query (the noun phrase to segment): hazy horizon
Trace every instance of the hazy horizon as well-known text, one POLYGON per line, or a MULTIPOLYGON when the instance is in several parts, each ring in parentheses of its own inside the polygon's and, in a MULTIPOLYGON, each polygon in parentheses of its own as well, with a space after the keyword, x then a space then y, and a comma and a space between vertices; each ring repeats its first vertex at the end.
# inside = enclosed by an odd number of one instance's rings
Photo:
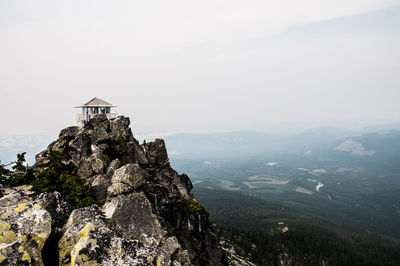
POLYGON ((283 126, 305 128, 327 126, 357 129, 376 124, 400 123, 400 49, 400 7, 397 1, 306 1, 270 2, 260 1, 204 1, 200 3, 189 1, 147 2, 121 1, 71 1, 67 2, 49 1, 4 1, 0 3, 0 90, 2 97, 1 111, 4 115, 0 135, 25 135, 43 133, 57 133, 63 128, 76 124, 75 118, 79 110, 73 108, 97 96, 118 106, 117 113, 130 117, 134 132, 151 132, 156 133, 175 132, 262 131, 283 126))

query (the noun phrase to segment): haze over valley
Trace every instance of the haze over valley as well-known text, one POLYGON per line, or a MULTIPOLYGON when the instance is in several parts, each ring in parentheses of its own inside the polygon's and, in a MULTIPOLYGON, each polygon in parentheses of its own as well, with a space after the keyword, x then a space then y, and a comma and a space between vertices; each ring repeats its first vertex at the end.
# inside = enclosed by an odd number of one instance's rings
POLYGON ((127 265, 145 264, 204 265, 400 265, 400 6, 398 0, 294 0, 272 1, 248 0, 96 1, 21 0, 0 2, 0 112, 2 116, 0 131, 0 190, 1 214, 0 263, 14 265, 29 259, 49 265, 96 259, 99 264, 114 265, 124 259, 127 265), (20 226, 38 227, 19 219, 44 220, 43 230, 28 238, 20 226), (80 245, 90 243, 98 238, 103 245, 95 254, 80 245), (57 248, 66 238, 79 241, 58 252, 57 248), (49 210, 48 201, 61 206, 62 215, 49 210), (91 221, 96 230, 89 225, 83 229, 80 220, 91 221), (144 243, 146 257, 136 252, 144 243), (39 212, 48 218, 33 217, 39 212), (45 236, 36 243, 36 236, 45 236), (111 246, 115 252, 106 251, 111 246))

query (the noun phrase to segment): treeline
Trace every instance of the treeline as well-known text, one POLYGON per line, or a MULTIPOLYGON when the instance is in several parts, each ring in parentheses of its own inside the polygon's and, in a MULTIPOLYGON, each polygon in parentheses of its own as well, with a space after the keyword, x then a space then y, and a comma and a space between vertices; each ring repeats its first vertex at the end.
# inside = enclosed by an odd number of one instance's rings
POLYGON ((285 207, 236 192, 206 189, 195 189, 194 194, 201 204, 209 211, 211 219, 219 226, 221 235, 233 245, 241 256, 247 257, 258 265, 281 265, 281 262, 293 265, 400 265, 400 245, 393 241, 381 238, 379 235, 339 225, 315 216, 290 208, 285 207), (282 231, 286 226, 289 231, 282 231))

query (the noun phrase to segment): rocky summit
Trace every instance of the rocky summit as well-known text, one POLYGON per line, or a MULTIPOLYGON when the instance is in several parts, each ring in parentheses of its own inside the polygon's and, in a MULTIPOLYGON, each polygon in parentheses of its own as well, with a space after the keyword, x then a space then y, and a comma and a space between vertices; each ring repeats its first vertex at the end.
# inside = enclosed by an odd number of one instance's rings
MULTIPOLYGON (((29 187, 15 188, 6 192, 0 200, 0 265, 174 265, 221 265, 224 258, 216 231, 216 226, 209 220, 207 211, 196 201, 191 193, 192 184, 187 175, 177 173, 170 165, 164 141, 160 139, 147 143, 140 144, 131 132, 129 118, 121 116, 110 120, 104 115, 98 115, 81 127, 69 127, 60 131, 59 138, 50 144, 47 149, 36 156, 36 163, 32 168, 35 176, 48 165, 50 154, 55 151, 68 155, 63 163, 75 166, 77 176, 92 190, 96 200, 96 204, 73 209, 58 191, 31 194, 29 187)), ((61 186, 68 185, 68 175, 61 186)))

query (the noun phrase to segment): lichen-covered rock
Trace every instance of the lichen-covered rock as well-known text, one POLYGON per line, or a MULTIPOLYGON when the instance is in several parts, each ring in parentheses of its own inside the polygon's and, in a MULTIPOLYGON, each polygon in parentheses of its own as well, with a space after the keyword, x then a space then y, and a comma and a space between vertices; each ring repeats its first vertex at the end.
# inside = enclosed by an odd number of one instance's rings
POLYGON ((163 250, 167 252, 170 256, 171 255, 177 251, 179 249, 181 249, 181 247, 176 237, 174 236, 170 237, 168 237, 163 240, 165 241, 162 241, 162 246, 163 250))
POLYGON ((62 265, 153 265, 170 265, 170 256, 160 248, 143 245, 137 241, 118 236, 102 213, 100 208, 95 204, 90 207, 82 208, 73 211, 64 228, 65 232, 59 243, 59 264, 62 265))
POLYGON ((148 245, 157 246, 166 233, 162 228, 160 223, 155 215, 153 214, 151 204, 145 196, 143 192, 135 193, 136 192, 126 195, 120 195, 111 199, 104 204, 103 209, 105 214, 121 233, 125 237, 129 239, 136 239, 148 245))
POLYGON ((3 207, 9 206, 13 206, 17 204, 29 202, 30 200, 28 193, 22 190, 15 190, 15 188, 13 188, 9 189, 1 199, 0 197, 0 206, 3 207))
POLYGON ((89 179, 91 176, 104 173, 106 166, 106 161, 104 155, 99 152, 100 153, 95 153, 90 156, 86 159, 80 162, 79 166, 78 173, 81 177, 85 179, 89 179))
POLYGON ((50 213, 36 201, 28 201, 26 195, 21 197, 24 192, 17 192, 16 195, 10 194, 6 199, 2 198, 0 209, 0 264, 5 265, 43 265, 41 252, 45 243, 51 232, 52 219, 50 213), (16 203, 14 199, 18 199, 19 197, 20 201, 16 203))
POLYGON ((107 194, 110 196, 116 196, 121 194, 125 194, 131 192, 140 187, 144 185, 148 176, 147 172, 142 169, 138 164, 126 164, 115 171, 111 180, 111 184, 108 188, 107 194))
POLYGON ((110 121, 110 135, 114 138, 116 139, 121 135, 127 139, 127 142, 134 141, 133 135, 130 129, 129 130, 130 120, 128 117, 120 116, 116 118, 111 120, 110 121))
POLYGON ((63 199, 62 198, 60 193, 56 191, 57 192, 47 193, 47 192, 39 194, 35 199, 35 203, 36 202, 40 205, 46 210, 48 211, 52 218, 52 225, 53 225, 61 221, 70 210, 71 206, 63 199))
POLYGON ((115 170, 117 170, 121 165, 121 161, 117 158, 113 160, 109 165, 106 171, 106 175, 110 177, 111 178, 114 174, 115 170))
MULTIPOLYGON (((172 265, 177 266, 192 266, 188 251, 186 250, 177 250, 179 251, 175 253, 171 256, 173 260, 173 261, 172 265)), ((215 264, 218 265, 220 264, 215 264)))
POLYGON ((112 183, 108 188, 107 193, 109 196, 114 197, 119 195, 128 193, 133 191, 134 190, 131 186, 124 183, 112 183))

